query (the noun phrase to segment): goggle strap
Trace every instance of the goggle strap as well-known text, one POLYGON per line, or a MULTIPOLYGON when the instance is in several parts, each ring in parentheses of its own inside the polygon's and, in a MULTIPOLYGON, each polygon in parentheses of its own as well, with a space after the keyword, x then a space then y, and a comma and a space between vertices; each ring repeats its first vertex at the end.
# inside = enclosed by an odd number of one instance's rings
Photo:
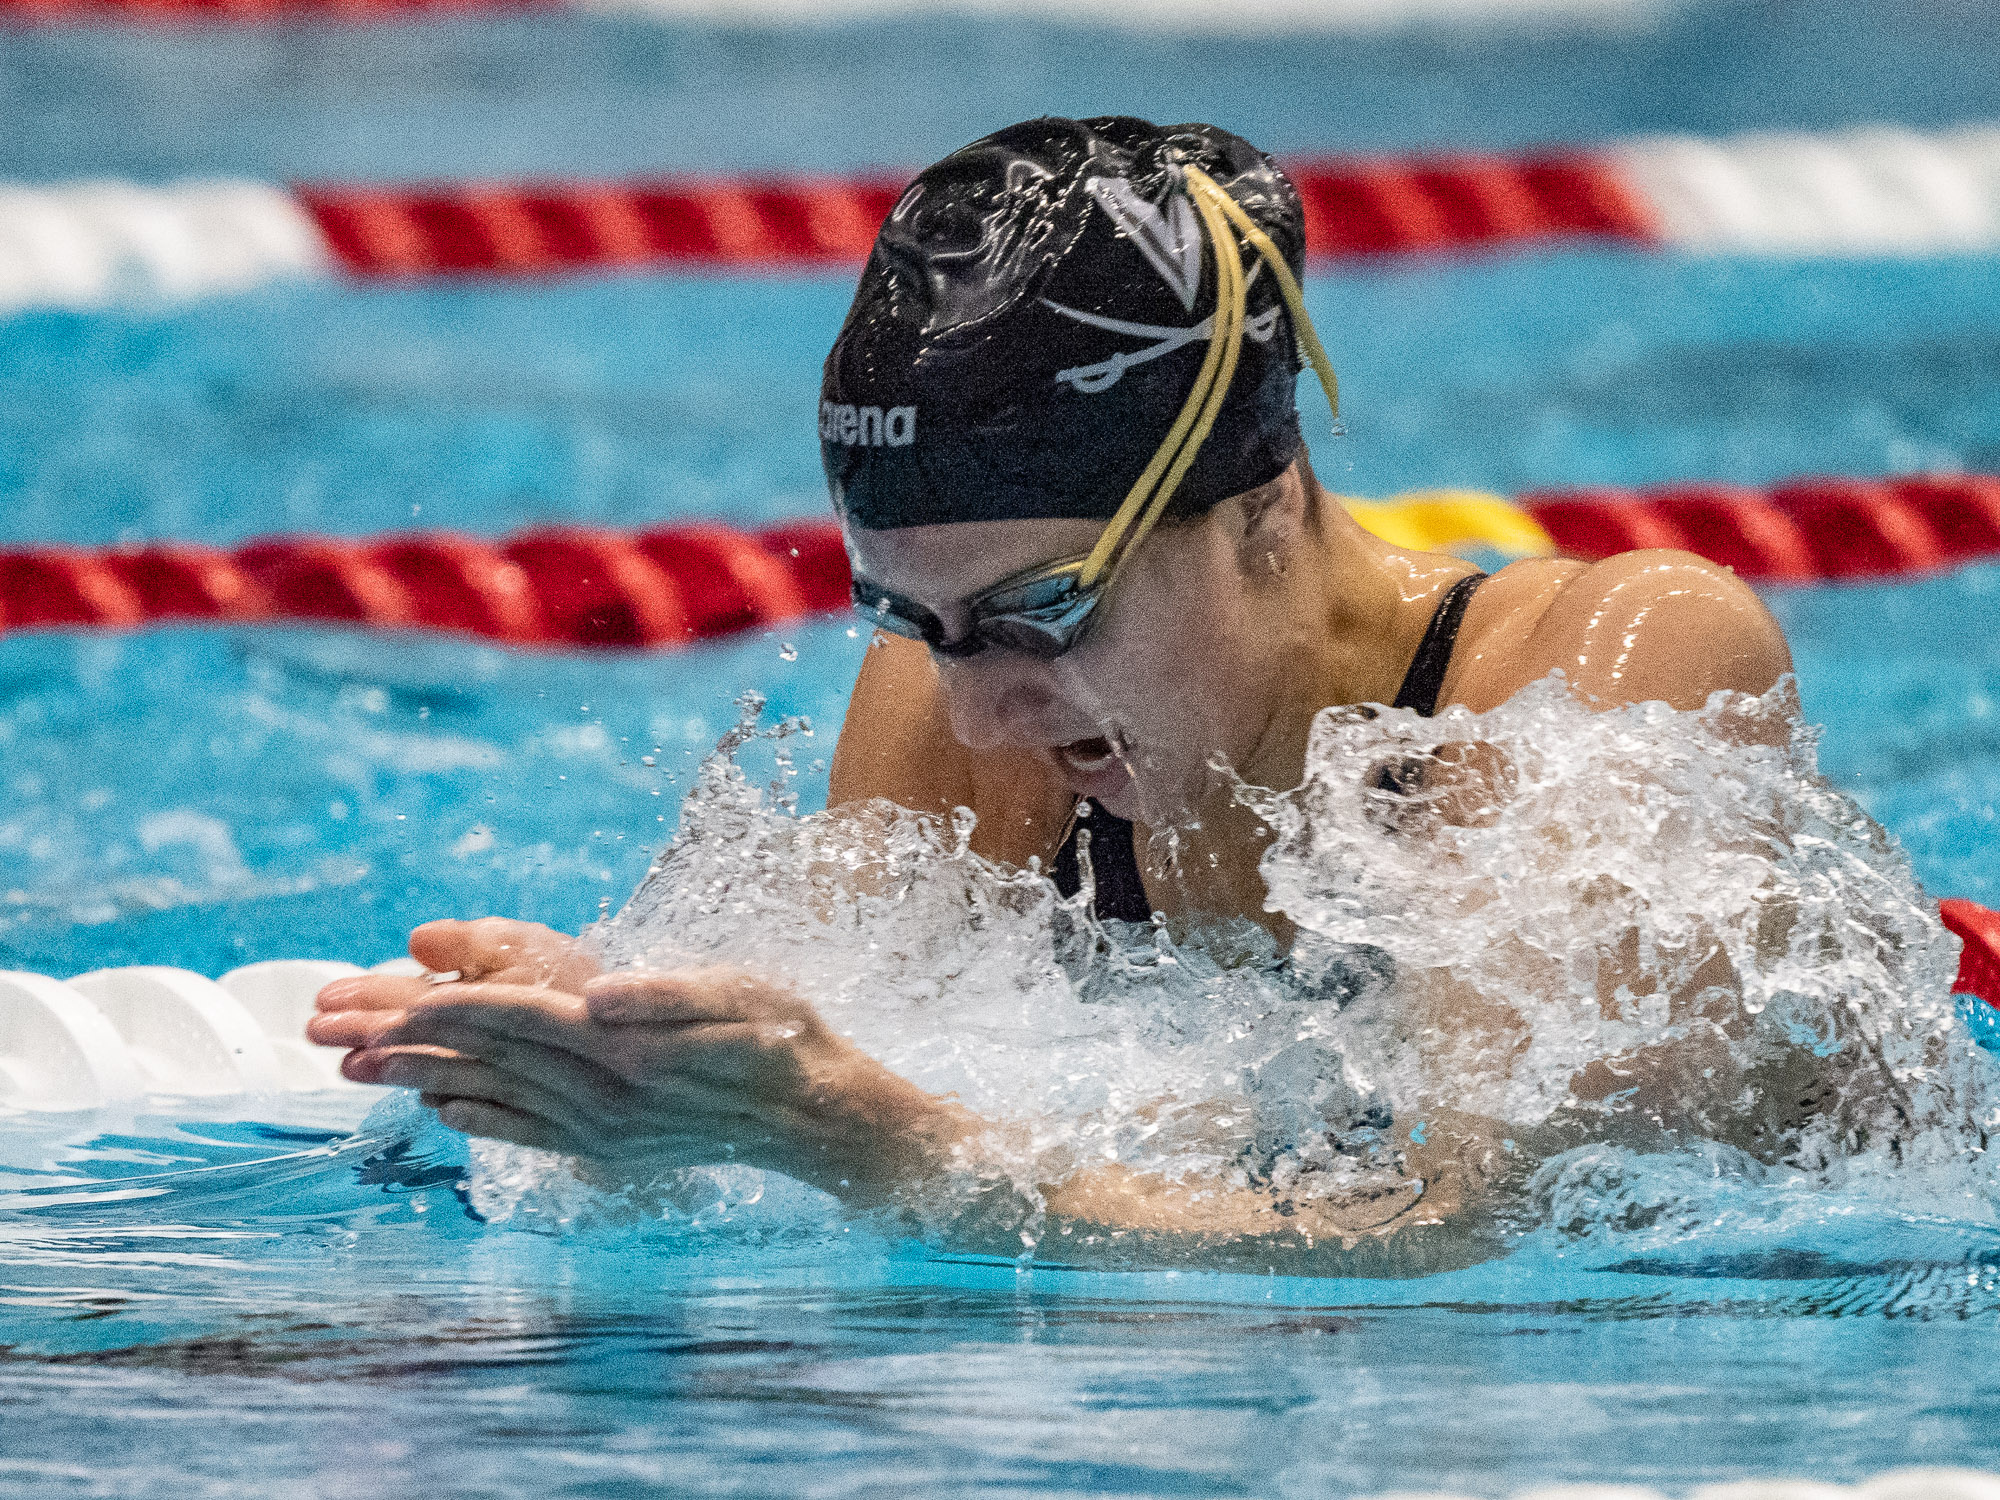
POLYGON ((1180 448, 1158 490, 1111 568, 1113 580, 1165 511, 1213 427, 1231 385, 1240 357, 1247 312, 1247 284, 1235 238, 1214 202, 1228 196, 1204 174, 1190 179, 1197 190, 1192 196, 1217 251, 1218 283, 1217 325, 1213 331, 1212 345, 1222 348, 1221 368, 1213 379, 1200 414, 1184 445, 1180 448))
POLYGON ((1294 327, 1295 340, 1314 371, 1336 422, 1339 414, 1338 379, 1306 309, 1301 288, 1277 246, 1224 189, 1198 167, 1183 167, 1190 198, 1207 229, 1217 271, 1217 307, 1206 357, 1179 415, 1155 454, 1099 538, 1080 575, 1080 585, 1090 587, 1109 566, 1115 578, 1124 561, 1164 513, 1212 429, 1237 367, 1247 310, 1247 286, 1235 237, 1227 231, 1232 224, 1271 269, 1294 327))
MULTIPOLYGON (((1083 588, 1093 585, 1115 556, 1124 554, 1127 536, 1154 497, 1156 486, 1187 440, 1205 405, 1223 359, 1222 253, 1219 239, 1211 233, 1211 250, 1217 262, 1218 308, 1203 364, 1172 427, 1102 533, 1085 564, 1078 581, 1083 588)), ((1190 193, 1196 207, 1201 208, 1200 196, 1190 193)), ((1203 214, 1205 224, 1211 215, 1203 214)))
POLYGON ((1305 307, 1301 288, 1281 253, 1269 237, 1230 196, 1197 168, 1188 168, 1186 173, 1214 190, 1217 205, 1271 268, 1293 322, 1296 338, 1320 382, 1334 420, 1339 418, 1339 394, 1338 379, 1305 307))

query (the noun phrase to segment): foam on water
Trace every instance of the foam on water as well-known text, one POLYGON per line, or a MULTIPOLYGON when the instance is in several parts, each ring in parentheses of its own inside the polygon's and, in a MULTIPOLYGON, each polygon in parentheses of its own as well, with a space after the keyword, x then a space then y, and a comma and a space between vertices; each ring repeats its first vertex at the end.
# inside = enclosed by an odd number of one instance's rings
MULTIPOLYGON (((1886 1224, 1922 1220, 1983 1241, 1996 1216, 1983 1143, 1996 1114, 1991 1065, 1949 992, 1956 955, 1892 839, 1821 776, 1789 680, 1761 699, 1722 695, 1694 714, 1655 704, 1591 714, 1553 678, 1486 715, 1330 708, 1317 719, 1300 788, 1238 791, 1275 829, 1262 869, 1289 950, 1249 923, 1190 933, 1099 924, 1037 872, 999 868, 970 851, 970 814, 945 824, 884 805, 797 817, 782 787, 756 788, 733 757, 758 731, 746 720, 705 766, 675 839, 626 908, 592 935, 611 968, 740 963, 788 984, 866 1051, 928 1090, 955 1096, 996 1126, 958 1180, 915 1207, 929 1234, 953 1240, 968 1206, 1008 1189, 1025 1251, 1047 1255, 1038 1189, 1107 1162, 1193 1185, 1211 1183, 1295 1201, 1387 1191, 1410 1175, 1405 1140, 1448 1128, 1488 1143, 1493 1213, 1478 1216, 1491 1253, 1522 1235, 1625 1252, 1722 1234, 1757 1240, 1864 1218, 1878 1247, 1886 1224)), ((789 1187, 762 1206, 757 1175, 735 1167, 670 1184, 668 1218, 763 1231, 830 1222, 789 1187)), ((573 1219, 574 1191, 535 1154, 487 1146, 475 1154, 473 1201, 492 1218, 573 1219)))

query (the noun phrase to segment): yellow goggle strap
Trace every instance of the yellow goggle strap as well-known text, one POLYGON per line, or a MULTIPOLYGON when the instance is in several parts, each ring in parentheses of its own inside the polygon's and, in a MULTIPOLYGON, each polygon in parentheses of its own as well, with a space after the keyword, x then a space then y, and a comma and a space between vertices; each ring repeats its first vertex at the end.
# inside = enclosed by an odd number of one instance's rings
MULTIPOLYGON (((1225 258, 1222 240, 1211 233, 1211 247, 1216 258, 1218 299, 1205 358, 1179 414, 1153 456, 1105 528, 1085 563, 1078 582, 1085 588, 1095 583, 1115 555, 1122 557, 1129 550, 1121 546, 1153 496, 1157 486, 1195 427, 1224 359, 1225 258)), ((1202 213, 1205 225, 1215 214, 1211 207, 1202 213)), ((1199 212, 1204 208, 1199 196, 1193 198, 1199 212)), ((1233 236, 1229 236, 1230 250, 1235 250, 1233 236)))
POLYGON ((1247 283, 1231 222, 1272 269, 1302 350, 1318 377, 1336 420, 1338 416, 1338 382, 1304 306, 1298 283, 1274 243, 1215 181, 1197 167, 1183 168, 1192 202, 1206 227, 1217 271, 1217 301, 1206 357, 1175 423, 1105 529, 1083 567, 1078 583, 1088 588, 1111 566, 1113 577, 1165 511, 1212 428, 1236 372, 1247 313, 1247 283))
POLYGON ((1317 375, 1336 421, 1339 416, 1339 382, 1304 305, 1302 291, 1285 260, 1273 241, 1224 190, 1198 168, 1184 168, 1189 179, 1213 195, 1217 205, 1271 268, 1288 311, 1301 349, 1317 375))
POLYGON ((1112 570, 1112 578, 1161 517, 1197 457, 1218 416, 1239 362, 1246 315, 1246 281, 1235 240, 1227 223, 1212 205, 1199 195, 1193 200, 1208 229, 1212 245, 1218 247, 1218 311, 1212 343, 1222 350, 1221 365, 1204 395, 1203 405, 1184 444, 1180 447, 1158 488, 1126 535, 1112 570))

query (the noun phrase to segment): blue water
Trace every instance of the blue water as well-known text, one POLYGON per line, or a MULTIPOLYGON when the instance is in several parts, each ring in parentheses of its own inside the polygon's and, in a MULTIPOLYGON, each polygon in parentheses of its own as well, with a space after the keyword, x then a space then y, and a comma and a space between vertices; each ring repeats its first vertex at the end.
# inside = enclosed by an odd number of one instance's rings
MULTIPOLYGON (((1032 1269, 940 1259, 792 1196, 647 1227, 550 1202, 497 1224, 470 1213, 463 1144, 394 1118, 364 1128, 272 1104, 272 1124, 151 1117, 0 1123, 0 1495, 1358 1495, 1398 1487, 1500 1495, 1531 1483, 1613 1478, 1667 1486, 1786 1471, 1845 1481, 1904 1462, 2000 1465, 2000 1239, 1922 1209, 1662 1243, 1533 1238, 1496 1264, 1404 1282, 1032 1269)), ((229 174, 309 179, 556 175, 917 163, 1007 120, 1045 109, 1217 118, 1282 151, 1513 145, 1654 131, 1952 123, 2000 117, 2000 12, 1972 0, 1704 0, 1639 30, 1193 40, 1051 24, 921 18, 785 31, 560 16, 369 26, 0 29, 0 179, 229 174)), ((475 643, 296 629, 0 636, 0 965, 65 975, 109 963, 176 962, 211 974, 260 957, 387 958, 417 920, 495 910, 575 929, 624 897, 676 823, 688 772, 753 688, 816 725, 788 777, 765 748, 751 770, 816 807, 860 641, 831 620, 667 656, 508 653, 475 643)), ((491 535, 538 521, 775 520, 823 509, 808 413, 846 279, 630 277, 406 288, 282 287, 173 312, 34 313, 0 320, 0 543, 447 527, 491 535)), ((1590 250, 1386 265, 1312 277, 1307 294, 1344 378, 1346 436, 1306 406, 1322 476, 1353 494, 1443 483, 1496 487, 2000 467, 2000 260, 1752 264, 1590 250)), ((1893 831, 1932 894, 2000 898, 2000 566, 1900 583, 1774 591, 1828 774, 1893 831)))
POLYGON ((0 177, 61 179, 103 172, 149 179, 224 172, 285 181, 919 165, 1003 123, 1043 113, 1218 120, 1272 150, 1295 152, 1516 146, 1668 131, 1713 134, 1759 128, 1832 128, 1873 120, 1929 127, 2000 116, 2000 15, 1981 0, 1696 0, 1652 7, 1660 19, 1634 30, 1393 29, 1386 35, 1172 36, 1083 24, 897 15, 875 22, 776 29, 557 15, 382 26, 190 27, 166 33, 106 27, 0 31, 0 177))
POLYGON ((1395 1487, 1500 1494, 1519 1482, 1622 1479, 1671 1485, 1776 1472, 1850 1481, 1898 1464, 1995 1462, 1992 1323, 2000 1304, 2000 1242, 1909 1222, 1858 1222, 1824 1252, 1770 1246, 1634 1256, 1610 1247, 1533 1244, 1498 1264, 1405 1284, 1197 1273, 1106 1274, 937 1260, 856 1233, 762 1238, 736 1223, 698 1231, 501 1232, 473 1221, 449 1178, 460 1153, 435 1134, 412 1144, 152 1125, 138 1157, 133 1137, 101 1141, 99 1202, 50 1204, 51 1189, 0 1196, 0 1241, 9 1271, 0 1306, 13 1347, 0 1349, 0 1482, 10 1493, 100 1495, 342 1495, 1360 1495, 1395 1487))
MULTIPOLYGON (((638 276, 535 285, 484 283, 442 288, 280 288, 162 316, 39 312, 0 321, 0 540, 110 541, 165 536, 223 541, 284 528, 354 534, 431 525, 491 534, 554 518, 629 525, 682 516, 719 516, 750 524, 826 510, 814 428, 820 361, 853 291, 847 275, 794 279, 638 276)), ((1366 496, 1443 483, 1500 489, 1714 477, 1755 484, 1803 472, 1876 473, 1946 468, 2000 471, 2000 262, 1993 258, 1793 263, 1666 258, 1642 252, 1548 252, 1385 266, 1308 278, 1307 299, 1341 375, 1346 439, 1334 442, 1323 405, 1301 401, 1316 464, 1328 484, 1366 496)))

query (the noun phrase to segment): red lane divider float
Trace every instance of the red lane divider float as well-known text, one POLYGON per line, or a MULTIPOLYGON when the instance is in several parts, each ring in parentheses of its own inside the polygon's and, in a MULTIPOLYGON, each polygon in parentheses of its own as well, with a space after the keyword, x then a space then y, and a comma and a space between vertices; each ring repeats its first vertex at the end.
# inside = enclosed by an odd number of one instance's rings
POLYGON ((1641 492, 1609 489, 1528 494, 1518 502, 1566 553, 1594 559, 1637 548, 1667 547, 1693 551, 1758 581, 1806 582, 1916 573, 2000 553, 2000 476, 1948 475, 1867 480, 1838 478, 1800 479, 1763 491, 1728 485, 1678 485, 1641 492))
POLYGON ((585 268, 670 264, 741 266, 850 263, 864 258, 903 185, 900 179, 771 178, 761 179, 695 179, 671 182, 533 187, 468 186, 427 189, 303 188, 296 195, 345 269, 361 276, 431 276, 457 273, 543 275, 585 268))
POLYGON ((1531 241, 1597 237, 1647 242, 1658 238, 1654 215, 1610 160, 1581 153, 1539 158, 1468 157, 1400 162, 1286 163, 1302 198, 1309 254, 1326 259, 1461 249, 1531 241))
MULTIPOLYGON (((865 257, 904 184, 897 178, 690 179, 656 183, 441 187, 428 189, 306 187, 296 194, 345 269, 362 276, 428 276, 459 273, 542 275, 588 267, 679 263, 744 266, 855 262, 865 257)), ((1410 163, 1297 164, 1291 169, 1305 208, 1308 246, 1317 259, 1415 252, 1584 236, 1651 240, 1650 214, 1608 163, 1580 155, 1516 161, 1494 158, 1410 163)))
MULTIPOLYGON (((571 528, 533 530, 496 543, 454 534, 420 533, 369 539, 282 537, 253 541, 232 552, 175 543, 91 551, 64 547, 0 550, 0 630, 82 626, 131 627, 157 621, 329 621, 383 628, 449 630, 535 646, 668 647, 847 606, 849 579, 838 529, 829 521, 805 521, 754 535, 707 523, 627 533, 571 528)), ((2000 554, 2000 476, 1954 475, 1793 481, 1765 491, 1722 485, 1680 485, 1643 492, 1595 490, 1532 494, 1518 502, 1563 552, 1591 560, 1634 548, 1667 547, 1695 551, 1758 581, 1800 582, 1898 576, 2000 554)))
POLYGON ((129 627, 152 622, 336 622, 377 628, 446 630, 538 647, 667 647, 846 607, 847 566, 837 526, 816 521, 751 535, 707 524, 651 530, 634 535, 586 529, 538 529, 495 544, 451 534, 418 534, 354 541, 317 536, 255 540, 233 552, 174 544, 92 551, 64 548, 0 551, 0 628, 129 627))
POLYGON ((1964 945, 1954 992, 1973 995, 2000 1009, 2000 913, 1960 898, 1941 901, 1940 914, 1946 928, 1960 938, 1964 945))

